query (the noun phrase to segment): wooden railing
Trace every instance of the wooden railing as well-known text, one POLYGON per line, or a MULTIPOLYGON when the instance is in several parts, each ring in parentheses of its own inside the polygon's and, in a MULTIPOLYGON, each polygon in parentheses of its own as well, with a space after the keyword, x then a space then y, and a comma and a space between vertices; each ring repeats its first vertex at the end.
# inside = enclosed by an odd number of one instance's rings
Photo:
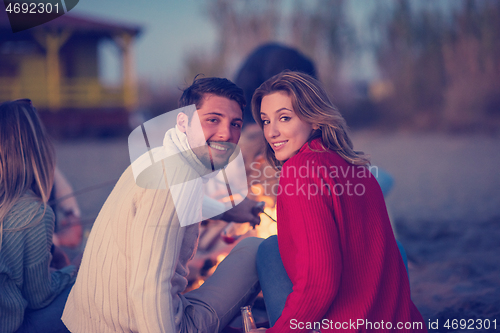
POLYGON ((65 79, 61 80, 61 86, 57 95, 49 96, 47 85, 42 82, 29 82, 25 80, 6 78, 0 78, 0 102, 22 98, 30 98, 36 107, 49 109, 54 111, 65 108, 118 108, 116 107, 130 109, 131 105, 127 105, 127 99, 125 95, 125 89, 122 87, 106 87, 100 84, 98 79, 65 79))

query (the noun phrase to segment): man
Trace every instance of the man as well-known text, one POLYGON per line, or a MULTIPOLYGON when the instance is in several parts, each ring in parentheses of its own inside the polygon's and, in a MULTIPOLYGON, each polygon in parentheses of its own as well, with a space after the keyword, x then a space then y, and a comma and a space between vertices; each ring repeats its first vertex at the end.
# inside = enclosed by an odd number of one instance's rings
MULTIPOLYGON (((201 185, 229 162, 240 136, 245 101, 242 90, 228 80, 217 78, 200 78, 184 91, 178 104, 181 108, 195 103, 197 111, 177 114, 176 128, 167 131, 160 152, 169 158, 155 159, 157 151, 150 153, 151 165, 147 168, 130 166, 123 174, 105 203, 94 225, 86 246, 76 283, 68 299, 62 320, 71 332, 217 332, 226 326, 239 309, 253 298, 260 291, 255 266, 255 255, 261 239, 248 238, 241 241, 218 267, 216 271, 200 288, 182 295, 187 285, 188 263, 196 251, 202 205, 201 185)), ((225 212, 222 217, 228 220, 259 219, 249 211, 253 204, 247 200, 231 211, 225 212)))

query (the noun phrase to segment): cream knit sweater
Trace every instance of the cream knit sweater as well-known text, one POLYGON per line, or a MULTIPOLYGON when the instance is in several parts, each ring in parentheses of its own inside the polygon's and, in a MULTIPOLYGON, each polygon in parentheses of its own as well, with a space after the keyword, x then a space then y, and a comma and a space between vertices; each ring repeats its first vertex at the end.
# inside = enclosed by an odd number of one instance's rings
MULTIPOLYGON (((156 172, 148 172, 147 177, 141 180, 141 187, 137 185, 131 167, 126 169, 103 206, 95 222, 88 240, 77 279, 66 304, 62 319, 71 332, 160 332, 173 333, 179 331, 184 308, 179 295, 187 287, 188 262, 193 256, 196 250, 199 230, 199 222, 181 228, 171 192, 165 180, 165 170, 162 163, 155 163, 149 171, 156 169, 156 172)), ((171 151, 177 149, 186 163, 170 167, 167 171, 169 181, 175 178, 180 185, 183 179, 191 179, 191 185, 180 189, 180 195, 192 204, 190 214, 197 214, 201 218, 201 206, 203 199, 203 178, 215 175, 207 170, 190 150, 183 150, 187 144, 186 135, 175 129, 171 129, 167 132, 163 148, 171 151)))

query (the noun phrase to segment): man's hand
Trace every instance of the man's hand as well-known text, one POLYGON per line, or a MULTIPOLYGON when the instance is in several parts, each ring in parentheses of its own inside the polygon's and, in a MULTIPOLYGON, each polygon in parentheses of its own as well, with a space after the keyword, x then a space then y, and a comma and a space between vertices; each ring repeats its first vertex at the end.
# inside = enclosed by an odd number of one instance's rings
POLYGON ((260 223, 260 219, 259 215, 263 210, 263 203, 262 203, 246 198, 244 200, 233 208, 229 210, 224 213, 221 219, 225 221, 241 223, 250 222, 252 226, 259 225, 260 223))

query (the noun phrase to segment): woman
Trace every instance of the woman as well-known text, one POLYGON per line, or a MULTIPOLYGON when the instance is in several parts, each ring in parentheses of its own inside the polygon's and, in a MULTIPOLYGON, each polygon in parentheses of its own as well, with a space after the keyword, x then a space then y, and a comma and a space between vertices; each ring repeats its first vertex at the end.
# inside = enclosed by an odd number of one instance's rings
POLYGON ((272 165, 281 170, 279 189, 277 193, 278 237, 270 237, 261 244, 257 259, 259 278, 272 327, 267 332, 309 332, 314 329, 326 332, 341 329, 354 332, 376 331, 426 331, 422 316, 410 299, 410 291, 407 273, 394 237, 380 187, 368 168, 370 162, 362 153, 354 151, 344 120, 317 80, 305 74, 285 71, 269 79, 256 90, 252 100, 252 113, 267 139, 266 156, 272 165))
POLYGON ((55 159, 52 145, 46 134, 35 109, 29 100, 19 100, 0 104, 0 292, 0 332, 68 332, 60 319, 65 302, 75 278, 76 270, 75 266, 69 266, 57 271, 50 271, 52 238, 54 227, 54 214, 48 203, 50 192, 53 186, 55 159))

